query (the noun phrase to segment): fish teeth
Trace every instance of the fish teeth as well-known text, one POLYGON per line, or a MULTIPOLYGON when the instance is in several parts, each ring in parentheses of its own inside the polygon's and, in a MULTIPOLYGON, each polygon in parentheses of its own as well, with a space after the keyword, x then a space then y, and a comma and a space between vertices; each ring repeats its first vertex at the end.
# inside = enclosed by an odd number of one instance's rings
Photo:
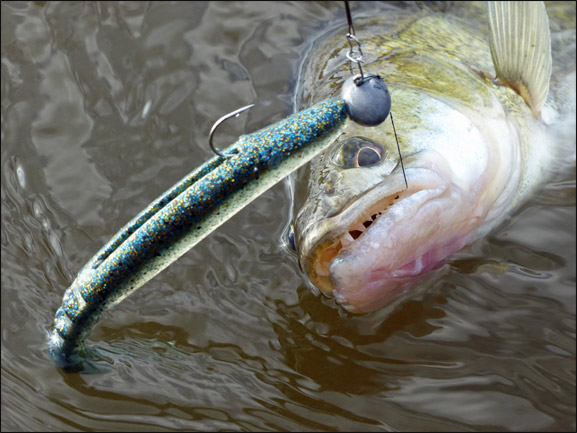
POLYGON ((347 231, 342 235, 340 237, 340 241, 343 248, 345 248, 349 245, 354 242, 355 239, 352 236, 349 231, 347 231))

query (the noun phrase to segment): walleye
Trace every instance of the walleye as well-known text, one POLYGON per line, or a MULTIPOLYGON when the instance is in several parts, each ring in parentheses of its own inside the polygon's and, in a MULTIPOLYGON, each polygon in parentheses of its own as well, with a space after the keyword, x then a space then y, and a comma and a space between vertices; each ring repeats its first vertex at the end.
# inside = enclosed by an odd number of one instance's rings
MULTIPOLYGON (((348 122, 345 132, 324 154, 309 165, 306 200, 296 197, 297 215, 293 226, 300 267, 311 283, 351 312, 370 312, 391 303, 448 260, 450 256, 490 232, 544 181, 556 154, 554 129, 574 127, 575 109, 575 2, 558 5, 555 15, 571 22, 552 21, 553 40, 543 2, 488 2, 486 11, 474 2, 462 2, 450 13, 399 9, 387 16, 388 28, 381 17, 355 21, 367 61, 364 68, 383 77, 389 88, 409 189, 405 188, 390 121, 376 127, 364 127, 348 122)), ((347 70, 334 69, 334 57, 346 51, 340 34, 313 48, 304 75, 304 105, 332 95, 347 70)))

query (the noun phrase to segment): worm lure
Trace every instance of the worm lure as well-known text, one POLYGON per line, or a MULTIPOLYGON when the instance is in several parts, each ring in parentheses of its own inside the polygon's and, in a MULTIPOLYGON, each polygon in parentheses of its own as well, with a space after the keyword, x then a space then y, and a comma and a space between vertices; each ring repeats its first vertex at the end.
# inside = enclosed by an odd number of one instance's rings
MULTIPOLYGON (((65 292, 60 308, 56 311, 53 328, 49 334, 48 349, 51 357, 60 367, 81 370, 86 356, 85 341, 105 309, 118 303, 160 272, 265 191, 323 151, 334 142, 343 129, 347 118, 362 125, 373 126, 380 124, 388 117, 390 110, 390 97, 386 86, 379 76, 361 73, 348 79, 344 84, 340 98, 330 98, 252 134, 242 136, 222 153, 212 146, 212 134, 220 122, 249 108, 245 107, 220 119, 213 128, 209 142, 216 155, 184 178, 154 201, 123 228, 83 267, 72 284, 65 292)), ((354 62, 363 61, 347 55, 354 62)))
POLYGON ((56 313, 48 344, 51 357, 61 368, 81 364, 85 354, 84 342, 105 309, 119 302, 156 275, 223 223, 280 180, 307 162, 332 143, 345 123, 346 116, 345 101, 333 97, 252 134, 241 136, 238 141, 226 149, 226 155, 219 154, 189 174, 152 203, 117 233, 82 269, 73 283, 65 292, 61 306, 56 313))

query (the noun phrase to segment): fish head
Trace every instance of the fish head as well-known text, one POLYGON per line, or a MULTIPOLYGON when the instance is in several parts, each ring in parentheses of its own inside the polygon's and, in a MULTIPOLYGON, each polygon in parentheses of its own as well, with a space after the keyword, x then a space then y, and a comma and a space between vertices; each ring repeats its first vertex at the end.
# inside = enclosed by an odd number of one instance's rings
POLYGON ((364 127, 350 123, 346 132, 321 159, 311 181, 322 188, 311 188, 311 193, 295 219, 295 236, 301 267, 314 286, 333 296, 347 309, 358 312, 370 311, 388 304, 430 271, 440 266, 448 256, 470 242, 479 226, 479 221, 485 218, 494 197, 483 197, 483 193, 490 183, 489 150, 482 132, 469 118, 451 106, 415 90, 398 88, 390 90, 397 102, 396 139, 390 120, 377 127, 364 127), (411 110, 403 110, 405 103, 411 110))
MULTIPOLYGON (((296 198, 298 211, 294 222, 295 242, 300 266, 310 283, 326 294, 332 296, 348 311, 360 313, 376 310, 396 300, 434 270, 440 268, 451 255, 485 234, 502 221, 518 202, 526 186, 527 161, 544 161, 547 155, 528 152, 529 144, 539 140, 538 128, 530 108, 519 94, 510 88, 496 84, 490 77, 495 75, 486 35, 469 34, 466 23, 454 19, 448 25, 438 15, 403 21, 401 30, 392 33, 390 38, 361 36, 377 55, 372 59, 370 72, 381 76, 387 82, 392 102, 391 117, 377 127, 360 126, 349 120, 345 131, 321 157, 310 164, 303 189, 305 199, 296 198)), ((344 82, 338 71, 330 69, 339 50, 332 48, 327 56, 317 52, 312 55, 317 64, 310 67, 312 77, 333 77, 322 91, 320 82, 315 83, 315 97, 335 94, 335 84, 344 82)))

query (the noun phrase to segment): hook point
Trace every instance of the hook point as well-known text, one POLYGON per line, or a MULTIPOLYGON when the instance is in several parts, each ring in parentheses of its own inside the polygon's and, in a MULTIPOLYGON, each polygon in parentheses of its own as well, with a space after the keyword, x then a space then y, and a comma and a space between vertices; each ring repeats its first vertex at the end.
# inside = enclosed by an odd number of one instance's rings
POLYGON ((244 107, 238 109, 218 119, 213 125, 209 134, 209 144, 212 150, 216 155, 227 158, 234 156, 234 154, 222 153, 214 146, 213 141, 213 136, 218 127, 225 121, 233 117, 237 117, 243 112, 253 107, 256 104, 251 104, 244 107))

